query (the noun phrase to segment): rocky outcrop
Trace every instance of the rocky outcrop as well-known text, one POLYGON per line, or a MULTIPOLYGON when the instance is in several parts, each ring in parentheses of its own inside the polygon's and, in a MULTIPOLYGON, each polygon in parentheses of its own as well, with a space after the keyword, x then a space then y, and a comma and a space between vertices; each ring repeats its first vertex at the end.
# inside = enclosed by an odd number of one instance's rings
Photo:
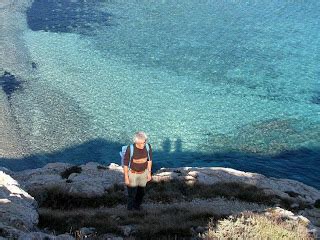
MULTIPOLYGON (((75 167, 66 163, 52 163, 48 164, 42 168, 22 171, 14 173, 14 178, 20 182, 27 191, 34 191, 52 187, 56 187, 69 193, 78 194, 87 197, 95 197, 104 195, 106 190, 116 184, 123 184, 123 171, 120 165, 114 164, 108 166, 104 166, 95 162, 91 162, 75 167)), ((196 168, 186 167, 185 168, 165 169, 160 169, 157 173, 153 175, 153 181, 157 182, 178 179, 191 184, 196 182, 204 184, 227 183, 235 182, 254 185, 269 195, 279 196, 279 197, 290 200, 290 202, 299 204, 312 205, 320 198, 320 191, 312 187, 291 179, 280 179, 268 177, 261 174, 239 171, 234 169, 217 167, 196 168)))
POLYGON ((291 179, 282 179, 267 177, 261 174, 241 171, 229 168, 215 167, 198 168, 184 167, 186 168, 164 169, 160 169, 157 174, 153 176, 153 181, 162 181, 175 179, 179 179, 191 183, 197 182, 205 184, 212 184, 224 182, 226 183, 231 182, 250 184, 264 190, 265 193, 278 196, 282 198, 286 198, 291 200, 294 202, 301 202, 307 204, 314 204, 316 200, 320 199, 320 191, 312 187, 291 179))
POLYGON ((198 168, 184 167, 186 168, 164 169, 160 169, 153 177, 153 181, 159 182, 160 181, 167 181, 177 179, 193 184, 196 182, 205 184, 226 183, 230 183, 234 182, 238 183, 251 184, 261 189, 268 195, 277 196, 283 199, 290 200, 292 209, 301 205, 307 206, 307 207, 297 212, 297 216, 292 213, 279 210, 281 214, 287 213, 294 218, 294 220, 306 222, 310 231, 315 236, 320 237, 320 209, 314 206, 316 201, 320 199, 320 191, 312 187, 291 179, 282 179, 267 177, 261 174, 239 171, 234 169, 217 167, 207 168, 198 168))
POLYGON ((81 165, 76 168, 69 164, 65 163, 52 163, 48 164, 42 168, 22 171, 14 173, 14 177, 19 180, 27 191, 36 191, 40 192, 45 189, 56 187, 68 193, 80 195, 86 197, 97 197, 105 194, 106 190, 114 185, 123 183, 123 168, 115 164, 111 164, 107 167, 95 162, 89 162, 89 163, 81 165))
MULTIPOLYGON (((228 183, 241 183, 253 185, 262 190, 268 195, 277 196, 283 199, 289 199, 293 205, 302 206, 307 206, 306 208, 295 211, 296 215, 292 215, 296 220, 303 221, 309 224, 310 228, 316 235, 319 231, 320 211, 316 208, 314 203, 320 199, 320 191, 295 180, 285 179, 269 178, 261 174, 240 171, 228 168, 214 167, 199 168, 185 167, 186 168, 161 169, 153 175, 153 181, 156 182, 172 180, 180 180, 190 184, 198 183, 205 184, 228 183)), ((18 180, 26 191, 34 192, 35 191, 40 192, 53 187, 57 187, 67 193, 85 197, 98 197, 108 193, 107 189, 114 186, 114 184, 124 184, 123 179, 123 171, 122 167, 116 164, 111 164, 107 166, 102 165, 95 162, 90 162, 79 166, 75 166, 65 163, 51 163, 41 168, 12 173, 13 177, 18 180)))
MULTIPOLYGON (((123 172, 122 167, 116 164, 111 164, 108 166, 104 166, 95 162, 91 162, 79 166, 80 171, 70 172, 68 176, 62 177, 62 173, 72 168, 72 164, 62 163, 52 163, 48 164, 42 168, 22 171, 14 173, 14 178, 21 182, 21 183, 27 191, 37 188, 46 188, 56 186, 70 193, 81 194, 88 197, 100 196, 104 194, 106 189, 116 184, 123 184, 123 172)), ((198 168, 184 167, 186 168, 162 169, 153 175, 153 181, 157 182, 162 181, 177 179, 191 183, 191 184, 196 182, 206 184, 224 183, 233 182, 250 184, 264 190, 265 193, 278 196, 282 198, 287 198, 295 202, 302 202, 306 204, 314 204, 316 200, 320 199, 320 191, 312 187, 291 179, 282 179, 267 177, 261 174, 240 171, 229 168, 214 167, 198 168)))
POLYGON ((20 187, 17 181, 7 174, 0 170, 0 217, 1 221, 0 226, 1 232, 7 233, 10 236, 14 237, 22 232, 28 232, 34 230, 34 227, 38 222, 37 203, 32 196, 22 189, 20 187))
POLYGON ((5 172, 11 172, 8 170, 1 167, 0 174, 0 239, 62 239, 60 240, 74 239, 73 237, 67 234, 56 236, 49 234, 44 233, 39 231, 37 227, 39 216, 37 210, 37 203, 33 197, 28 193, 20 187, 19 183, 9 175, 5 172))

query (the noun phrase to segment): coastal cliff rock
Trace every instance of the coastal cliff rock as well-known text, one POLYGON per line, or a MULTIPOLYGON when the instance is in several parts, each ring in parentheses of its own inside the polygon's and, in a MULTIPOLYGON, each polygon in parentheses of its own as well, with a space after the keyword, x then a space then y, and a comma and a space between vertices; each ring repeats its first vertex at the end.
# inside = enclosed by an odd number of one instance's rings
POLYGON ((38 222, 37 203, 32 196, 22 189, 20 187, 17 181, 2 171, 0 171, 0 213, 1 221, 0 226, 3 231, 7 231, 11 232, 11 228, 16 228, 15 232, 24 231, 31 231, 38 222))
MULTIPOLYGON (((104 194, 107 189, 115 184, 123 184, 123 171, 121 166, 113 163, 108 166, 104 166, 94 162, 90 162, 79 166, 77 171, 71 164, 63 163, 52 163, 48 164, 42 168, 23 171, 14 173, 14 177, 24 186, 27 191, 31 190, 51 187, 56 186, 70 193, 81 194, 88 197, 100 196, 104 194), (69 172, 63 179, 63 173, 69 172)), ((153 175, 153 182, 176 180, 177 179, 192 184, 196 182, 206 184, 213 184, 222 182, 227 183, 235 182, 253 185, 263 190, 267 194, 274 195, 291 200, 293 202, 298 202, 306 204, 314 204, 320 197, 320 191, 312 187, 291 179, 282 179, 267 177, 261 174, 239 171, 231 168, 213 167, 196 168, 186 167, 185 168, 161 169, 153 175)))
MULTIPOLYGON (((110 164, 108 167, 94 162, 90 162, 85 164, 77 166, 66 163, 52 163, 48 164, 42 168, 27 170, 19 172, 13 172, 0 167, 0 215, 1 221, 0 228, 2 236, 9 236, 21 239, 73 239, 73 237, 67 234, 55 236, 42 232, 37 227, 38 220, 37 203, 31 195, 34 193, 42 193, 51 188, 57 188, 70 195, 83 196, 89 198, 93 198, 108 194, 108 189, 115 185, 123 185, 123 172, 122 167, 116 164, 110 164)), ((178 180, 191 185, 197 183, 205 184, 232 183, 234 182, 254 185, 268 194, 290 199, 290 203, 297 203, 298 206, 304 206, 301 209, 297 208, 294 213, 281 208, 270 209, 266 211, 282 215, 295 221, 301 221, 308 225, 308 229, 314 236, 318 236, 320 223, 320 211, 316 206, 315 202, 320 199, 320 191, 297 181, 286 179, 269 178, 260 174, 238 171, 233 169, 213 167, 214 168, 187 168, 161 169, 153 175, 153 183, 174 180, 178 180)), ((207 206, 202 206, 201 209, 208 209, 209 206, 216 206, 216 203, 212 205, 212 201, 217 201, 217 199, 207 199, 207 206)), ((152 212, 154 203, 146 203, 145 209, 152 212)), ((267 206, 256 204, 256 210, 260 208, 261 212, 267 206)), ((221 199, 218 201, 223 201, 228 205, 230 200, 234 206, 234 200, 221 199)), ((165 208, 165 204, 158 203, 157 209, 165 208)), ((175 205, 192 204, 187 202, 176 202, 175 205)), ((111 208, 107 211, 114 211, 116 215, 118 207, 111 208)), ((203 201, 194 199, 195 203, 203 201)), ((243 208, 246 203, 241 203, 243 208)), ((244 209, 250 210, 249 206, 244 209)))
POLYGON ((190 183, 191 184, 197 182, 205 184, 213 184, 221 182, 229 183, 232 182, 243 183, 253 185, 264 190, 265 193, 289 199, 295 202, 301 202, 307 204, 314 204, 320 197, 320 191, 312 187, 291 179, 284 179, 269 177, 257 173, 245 172, 229 168, 215 167, 196 168, 186 167, 185 168, 161 169, 153 176, 153 181, 166 181, 176 179, 182 180, 190 183))
POLYGON ((48 164, 42 168, 22 171, 14 173, 14 177, 19 180, 26 190, 32 192, 40 192, 43 190, 56 187, 65 192, 72 194, 80 195, 86 197, 96 197, 105 194, 106 190, 116 184, 123 183, 123 168, 115 164, 110 164, 110 166, 106 167, 94 162, 90 162, 79 166, 72 166, 71 164, 63 163, 52 163, 48 164))
POLYGON ((9 175, 3 171, 1 171, 6 169, 1 169, 0 172, 0 238, 5 237, 4 239, 67 239, 74 239, 69 235, 65 234, 63 235, 55 236, 38 231, 36 226, 39 220, 39 216, 37 210, 37 203, 33 197, 28 193, 20 187, 19 183, 9 175))

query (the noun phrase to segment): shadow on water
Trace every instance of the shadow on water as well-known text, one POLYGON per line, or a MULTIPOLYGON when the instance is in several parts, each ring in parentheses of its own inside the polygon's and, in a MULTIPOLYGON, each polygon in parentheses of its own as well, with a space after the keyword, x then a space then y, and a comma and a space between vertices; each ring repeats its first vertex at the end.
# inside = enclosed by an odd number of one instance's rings
MULTIPOLYGON (((179 139, 173 143, 167 138, 162 145, 162 150, 157 150, 153 151, 154 167, 154 171, 163 167, 167 168, 180 167, 227 167, 245 171, 256 172, 271 177, 289 178, 303 182, 320 190, 319 170, 315 167, 319 165, 320 148, 310 149, 306 148, 302 148, 295 150, 289 150, 273 155, 264 155, 244 153, 239 151, 223 151, 207 154, 196 151, 182 151, 182 141, 179 139)), ((102 139, 95 139, 82 144, 73 146, 57 152, 32 155, 19 159, 0 158, 0 165, 8 168, 14 171, 41 167, 48 163, 57 162, 65 162, 73 164, 81 164, 92 161, 99 162, 103 164, 115 163, 120 164, 120 159, 119 152, 123 144, 102 139)))
POLYGON ((87 35, 87 34, 91 35, 96 26, 99 25, 110 26, 109 18, 110 18, 112 14, 99 10, 99 5, 101 1, 97 0, 88 1, 82 0, 34 0, 31 7, 27 10, 27 22, 30 29, 34 31, 41 31, 39 30, 54 32, 70 33, 75 32, 87 35))

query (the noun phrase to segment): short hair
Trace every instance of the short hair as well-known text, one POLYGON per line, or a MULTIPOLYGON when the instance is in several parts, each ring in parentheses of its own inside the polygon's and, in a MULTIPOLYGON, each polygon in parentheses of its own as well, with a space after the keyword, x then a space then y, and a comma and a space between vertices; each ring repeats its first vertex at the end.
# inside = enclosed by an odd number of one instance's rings
POLYGON ((134 143, 138 141, 136 140, 142 140, 147 141, 148 138, 145 132, 141 131, 139 131, 135 133, 133 137, 133 141, 134 143))

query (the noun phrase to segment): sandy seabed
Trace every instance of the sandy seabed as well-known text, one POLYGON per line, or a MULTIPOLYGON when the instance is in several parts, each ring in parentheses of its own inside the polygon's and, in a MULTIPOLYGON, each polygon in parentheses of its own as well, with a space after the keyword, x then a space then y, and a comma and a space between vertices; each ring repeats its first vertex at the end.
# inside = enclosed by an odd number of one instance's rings
MULTIPOLYGON (((27 51, 23 51, 24 46, 21 39, 21 33, 27 26, 25 15, 25 10, 32 2, 28 0, 20 0, 16 1, 12 0, 2 0, 0 3, 0 73, 1 75, 6 71, 17 76, 22 79, 27 76, 27 73, 30 68, 27 51)), ((12 112, 8 98, 2 88, 0 88, 0 158, 8 158, 6 159, 21 158, 24 154, 21 139, 19 139, 18 129, 12 112)), ((0 86, 3 84, 0 80, 0 86)))

